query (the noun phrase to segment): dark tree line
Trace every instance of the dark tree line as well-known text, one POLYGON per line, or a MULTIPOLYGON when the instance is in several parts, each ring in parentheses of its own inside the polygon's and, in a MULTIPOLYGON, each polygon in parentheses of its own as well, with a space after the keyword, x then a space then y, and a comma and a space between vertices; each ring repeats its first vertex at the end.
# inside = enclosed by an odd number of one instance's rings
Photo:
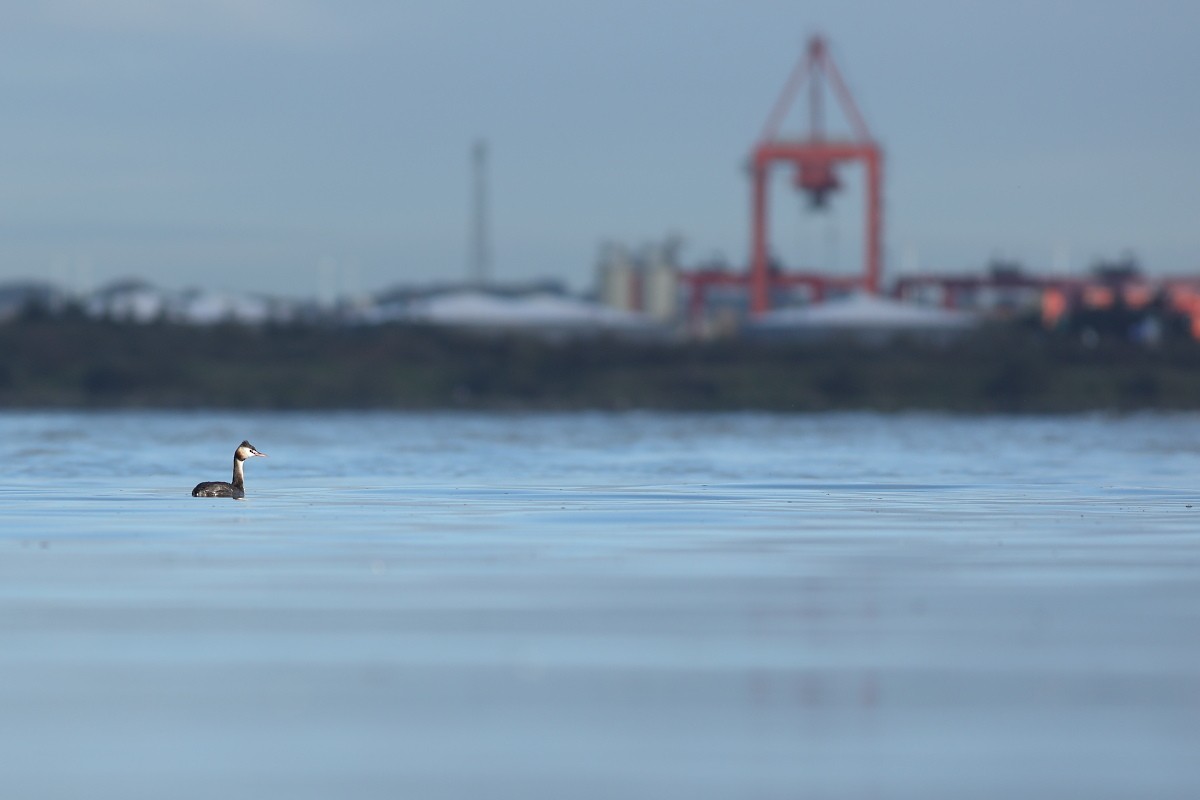
POLYGON ((484 336, 435 328, 404 326, 185 326, 162 323, 143 325, 67 317, 28 316, 0 325, 0 406, 12 408, 229 407, 276 409, 425 408, 644 409, 809 411, 839 409, 921 409, 972 412, 1058 412, 1095 409, 1200 408, 1200 346, 1180 338, 1147 349, 1116 337, 1087 342, 1015 324, 988 328, 953 342, 898 340, 885 345, 839 341, 776 343, 728 340, 703 343, 643 342, 596 338, 550 341, 524 336, 484 336))

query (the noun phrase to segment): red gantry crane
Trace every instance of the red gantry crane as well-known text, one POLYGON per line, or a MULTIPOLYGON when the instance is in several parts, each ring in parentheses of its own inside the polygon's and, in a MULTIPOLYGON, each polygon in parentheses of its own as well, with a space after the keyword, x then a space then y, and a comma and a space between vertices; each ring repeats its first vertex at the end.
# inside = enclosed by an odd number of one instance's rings
MULTIPOLYGON (((805 55, 794 70, 772 112, 752 155, 751 166, 753 185, 751 269, 750 274, 750 308, 755 315, 769 310, 772 279, 768 262, 768 180, 771 168, 779 161, 795 167, 794 185, 808 195, 813 208, 825 208, 830 193, 841 187, 835 168, 842 162, 862 161, 866 171, 866 205, 864 269, 861 279, 852 283, 871 293, 878 293, 882 264, 882 150, 872 139, 864 121, 829 53, 823 36, 814 36, 810 41, 805 55), (854 135, 848 139, 827 138, 824 132, 822 78, 830 84, 854 135), (805 139, 780 138, 780 126, 807 80, 809 91, 809 130, 805 139)), ((817 291, 823 295, 823 284, 817 291)))

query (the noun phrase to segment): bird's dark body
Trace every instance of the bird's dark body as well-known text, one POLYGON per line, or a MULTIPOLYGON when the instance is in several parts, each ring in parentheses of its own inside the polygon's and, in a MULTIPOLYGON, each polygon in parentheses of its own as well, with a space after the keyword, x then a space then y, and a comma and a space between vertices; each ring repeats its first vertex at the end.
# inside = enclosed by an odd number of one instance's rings
POLYGON ((244 489, 227 482, 213 481, 199 483, 192 491, 192 497, 228 497, 236 499, 243 499, 245 495, 244 489))

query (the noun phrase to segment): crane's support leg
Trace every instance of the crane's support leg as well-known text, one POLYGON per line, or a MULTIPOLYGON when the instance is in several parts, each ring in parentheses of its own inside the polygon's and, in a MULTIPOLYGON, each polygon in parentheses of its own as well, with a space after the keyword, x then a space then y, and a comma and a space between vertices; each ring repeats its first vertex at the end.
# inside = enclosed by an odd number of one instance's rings
POLYGON ((767 255, 767 166, 755 164, 753 175, 752 244, 751 285, 751 313, 756 315, 766 312, 769 308, 769 281, 767 255))
POLYGON ((867 154, 866 160, 867 172, 867 210, 866 219, 865 290, 871 294, 879 293, 882 266, 882 153, 876 148, 872 148, 867 154))

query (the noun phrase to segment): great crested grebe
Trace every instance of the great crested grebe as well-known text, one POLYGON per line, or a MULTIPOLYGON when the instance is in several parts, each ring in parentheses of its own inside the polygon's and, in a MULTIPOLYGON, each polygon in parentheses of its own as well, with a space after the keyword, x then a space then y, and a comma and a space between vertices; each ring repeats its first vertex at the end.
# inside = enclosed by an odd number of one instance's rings
POLYGON ((199 483, 192 491, 192 497, 230 497, 236 499, 245 499, 243 462, 250 457, 266 457, 266 454, 257 451, 249 442, 244 440, 237 448, 234 454, 232 483, 213 481, 199 483))

